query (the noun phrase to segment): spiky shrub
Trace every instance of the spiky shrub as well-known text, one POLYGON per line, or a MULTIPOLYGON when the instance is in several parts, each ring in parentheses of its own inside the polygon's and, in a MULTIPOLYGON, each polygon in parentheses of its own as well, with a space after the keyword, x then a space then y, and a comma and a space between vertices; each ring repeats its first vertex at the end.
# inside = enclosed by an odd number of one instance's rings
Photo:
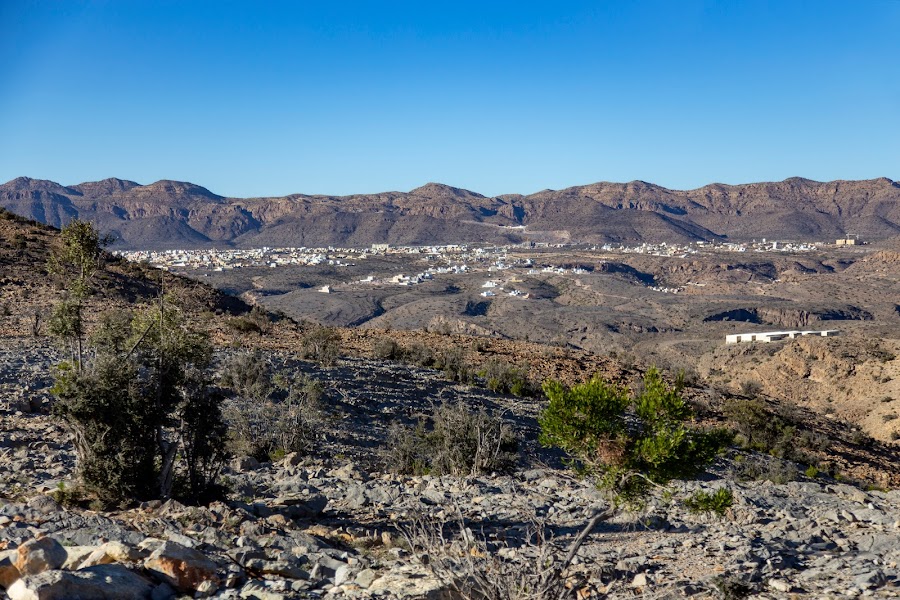
POLYGON ((542 444, 560 448, 569 454, 572 466, 585 475, 595 478, 599 488, 608 491, 617 502, 634 502, 653 485, 662 485, 676 478, 690 477, 703 469, 730 440, 730 434, 722 430, 702 430, 689 424, 690 408, 681 396, 683 383, 680 379, 672 386, 668 386, 654 367, 646 373, 640 393, 634 394, 597 376, 587 382, 569 388, 556 381, 546 381, 542 389, 550 401, 540 418, 542 444))

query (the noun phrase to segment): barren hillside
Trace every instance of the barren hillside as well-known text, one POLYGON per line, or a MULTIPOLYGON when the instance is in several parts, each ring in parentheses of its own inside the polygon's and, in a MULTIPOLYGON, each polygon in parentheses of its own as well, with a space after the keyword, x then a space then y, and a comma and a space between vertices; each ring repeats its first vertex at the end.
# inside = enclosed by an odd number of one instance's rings
POLYGON ((888 179, 822 182, 793 178, 780 182, 737 185, 712 184, 695 190, 677 191, 639 181, 622 184, 605 182, 526 195, 509 194, 490 198, 467 190, 431 183, 408 192, 389 192, 341 197, 297 194, 275 198, 224 198, 194 184, 164 180, 148 185, 115 179, 65 186, 52 182, 21 177, 0 186, 0 205, 18 214, 58 227, 75 216, 91 221, 118 238, 120 247, 141 248, 198 247, 227 244, 242 246, 367 246, 373 243, 418 244, 537 242, 646 242, 765 238, 788 240, 828 240, 851 232, 872 240, 900 235, 900 185, 888 179))

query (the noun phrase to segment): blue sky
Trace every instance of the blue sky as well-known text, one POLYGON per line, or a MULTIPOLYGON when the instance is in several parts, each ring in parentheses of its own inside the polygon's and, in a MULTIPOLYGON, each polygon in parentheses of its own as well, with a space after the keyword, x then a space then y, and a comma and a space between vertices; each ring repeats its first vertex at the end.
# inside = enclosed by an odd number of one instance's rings
POLYGON ((71 184, 114 176, 146 183, 165 178, 192 181, 229 196, 281 195, 295 192, 341 194, 409 189, 433 180, 489 194, 522 193, 601 181, 645 180, 681 190, 712 182, 739 183, 802 176, 820 180, 900 177, 900 0, 866 1, 618 2, 465 2, 268 2, 111 0, 104 2, 2 0, 0 4, 0 181, 23 175, 71 184))

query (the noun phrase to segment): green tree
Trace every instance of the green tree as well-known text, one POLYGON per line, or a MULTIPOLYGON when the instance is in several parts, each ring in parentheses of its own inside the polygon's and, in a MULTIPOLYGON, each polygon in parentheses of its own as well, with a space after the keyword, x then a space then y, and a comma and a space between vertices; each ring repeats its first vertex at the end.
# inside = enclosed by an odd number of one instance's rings
POLYGON ((707 465, 730 439, 730 434, 721 430, 703 430, 689 425, 690 409, 682 397, 683 382, 680 377, 673 387, 668 386, 655 368, 646 372, 640 393, 633 394, 596 376, 589 382, 568 388, 555 381, 546 381, 543 387, 550 403, 540 417, 542 445, 560 447, 570 455, 572 465, 582 473, 595 478, 599 488, 608 491, 616 502, 635 502, 653 485, 664 485, 673 479, 693 476, 707 465))
POLYGON ((54 410, 72 432, 75 440, 78 474, 86 486, 108 501, 179 496, 200 502, 214 489, 215 481, 225 457, 226 430, 220 408, 222 398, 211 385, 207 374, 211 358, 211 347, 205 337, 187 327, 178 308, 160 299, 159 304, 131 315, 120 312, 104 314, 90 342, 89 351, 77 369, 69 363, 60 364, 53 392, 59 398, 54 410))

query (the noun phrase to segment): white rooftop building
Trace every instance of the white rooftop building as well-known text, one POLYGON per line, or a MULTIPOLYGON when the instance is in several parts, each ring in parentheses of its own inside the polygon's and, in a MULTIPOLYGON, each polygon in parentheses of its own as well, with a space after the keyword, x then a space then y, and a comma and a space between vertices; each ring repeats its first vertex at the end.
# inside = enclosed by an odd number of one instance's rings
POLYGON ((795 331, 782 331, 751 333, 746 333, 726 335, 726 344, 746 343, 755 342, 762 342, 766 343, 805 336, 812 336, 831 337, 839 335, 839 330, 809 331, 795 331))

